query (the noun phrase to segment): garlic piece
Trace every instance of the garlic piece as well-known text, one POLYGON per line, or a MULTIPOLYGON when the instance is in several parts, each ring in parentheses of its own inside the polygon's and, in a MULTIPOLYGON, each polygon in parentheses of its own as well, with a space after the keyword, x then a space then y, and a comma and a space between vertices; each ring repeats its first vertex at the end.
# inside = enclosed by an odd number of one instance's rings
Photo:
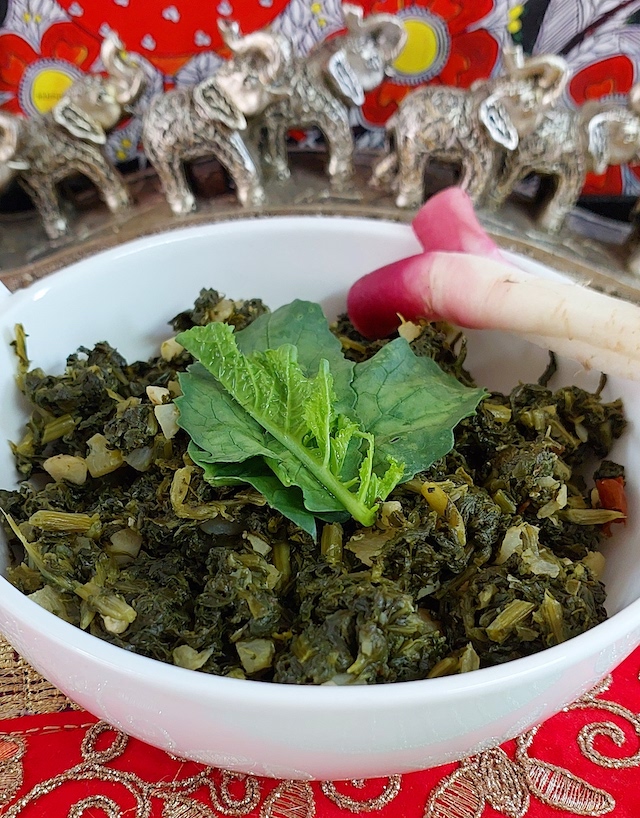
POLYGON ((146 393, 149 399, 154 406, 162 405, 164 403, 170 401, 171 397, 168 389, 164 387, 150 385, 146 387, 146 393))
POLYGON ((90 438, 87 442, 89 452, 86 458, 86 462, 89 472, 92 477, 101 477, 118 469, 123 464, 124 460, 122 454, 118 449, 108 449, 108 442, 104 435, 97 433, 90 438))
POLYGON ((168 362, 176 358, 184 351, 184 347, 179 344, 174 337, 167 339, 161 344, 160 351, 161 357, 168 362))
POLYGON ((44 470, 57 482, 64 480, 77 485, 82 485, 86 482, 88 470, 87 464, 84 458, 77 456, 62 454, 50 457, 44 461, 43 466, 44 470))
POLYGON ((179 415, 177 407, 172 403, 167 403, 155 406, 154 411, 155 416, 164 436, 168 441, 176 435, 179 430, 177 419, 179 415))

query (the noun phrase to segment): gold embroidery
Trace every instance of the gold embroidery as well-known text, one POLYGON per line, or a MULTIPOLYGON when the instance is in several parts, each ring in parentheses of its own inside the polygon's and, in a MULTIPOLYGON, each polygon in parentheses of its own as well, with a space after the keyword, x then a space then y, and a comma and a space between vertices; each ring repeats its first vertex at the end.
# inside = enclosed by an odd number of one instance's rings
MULTIPOLYGON (((397 797, 401 786, 401 775, 390 776, 381 795, 365 800, 358 800, 338 791, 334 782, 321 782, 321 789, 325 796, 341 808, 357 814, 381 810, 397 797)), ((355 779, 350 782, 355 788, 360 789, 364 786, 361 779, 355 779)))
POLYGON ((523 818, 529 809, 530 801, 526 777, 521 767, 512 761, 502 749, 498 748, 484 752, 478 757, 478 764, 477 768, 480 779, 484 781, 486 801, 497 811, 510 818, 523 818))
MULTIPOLYGON (((162 799, 167 804, 180 805, 184 818, 215 818, 213 811, 195 801, 189 801, 187 797, 207 784, 213 771, 210 767, 186 778, 159 782, 147 782, 133 773, 109 768, 105 764, 121 756, 126 749, 129 739, 124 733, 102 722, 91 724, 84 737, 81 746, 82 762, 61 774, 34 786, 31 791, 15 802, 5 814, 5 818, 16 818, 27 807, 69 782, 84 781, 106 782, 123 786, 135 801, 135 810, 128 810, 126 815, 132 818, 150 818, 153 798, 162 799), (102 749, 97 748, 99 741, 111 735, 111 742, 102 749), (191 811, 185 811, 188 805, 191 811)), ((72 806, 69 812, 69 818, 79 818, 92 806, 99 806, 110 817, 120 818, 122 812, 115 802, 103 795, 94 795, 100 801, 85 799, 72 806)), ((179 814, 176 808, 173 812, 165 810, 164 814, 172 818, 179 814)), ((10 735, 10 741, 20 740, 10 735)))
POLYGON ((314 818, 316 811, 314 795, 312 788, 306 781, 283 781, 266 798, 260 813, 260 818, 314 818))
POLYGON ((515 760, 511 760, 501 748, 490 750, 462 762, 459 768, 441 782, 432 793, 427 803, 423 818, 480 818, 487 803, 509 818, 524 818, 529 808, 531 796, 548 806, 577 815, 596 817, 610 813, 615 807, 615 801, 609 793, 593 786, 561 767, 530 757, 528 751, 538 730, 534 728, 516 740, 515 760))
MULTIPOLYGON (((258 779, 228 771, 214 771, 208 767, 187 778, 153 783, 144 781, 136 775, 104 766, 123 754, 129 740, 125 734, 105 724, 92 722, 80 725, 53 725, 0 735, 0 806, 6 807, 23 784, 24 734, 88 728, 81 745, 82 762, 64 773, 38 784, 3 813, 6 818, 17 818, 25 808, 70 781, 93 780, 122 785, 134 799, 136 806, 125 813, 132 818, 150 818, 153 797, 162 801, 162 818, 214 818, 219 814, 240 818, 254 812, 261 800, 261 785, 258 779), (190 798, 202 786, 211 795, 212 807, 190 798), (240 781, 245 791, 237 796, 234 791, 240 781)), ((594 787, 563 768, 528 756, 538 727, 519 737, 513 761, 499 747, 466 760, 433 790, 425 807, 424 818, 480 818, 487 804, 507 818, 525 818, 532 796, 549 807, 585 816, 604 816, 616 808, 611 794, 594 787)), ((59 711, 76 706, 35 672, 0 637, 0 718, 59 711)), ((585 757, 604 768, 626 768, 640 765, 640 749, 624 758, 609 757, 594 747, 597 740, 604 737, 620 748, 629 742, 629 731, 610 720, 584 725, 578 735, 578 746, 585 757)), ((277 785, 263 802, 259 818, 314 818, 317 810, 313 790, 307 782, 284 781, 277 785)), ((362 791, 368 781, 361 779, 335 783, 323 781, 320 786, 324 795, 341 809, 358 814, 384 809, 400 793, 401 776, 390 777, 380 797, 359 800, 338 790, 348 785, 362 791)), ((640 716, 614 701, 597 698, 611 687, 612 679, 610 675, 564 711, 596 709, 624 720, 640 743, 640 716)), ((68 810, 68 818, 80 818, 98 808, 109 818, 122 818, 123 812, 117 803, 106 796, 97 794, 77 802, 68 810)))
POLYGON ((37 673, 27 662, 22 659, 4 639, 0 636, 0 719, 7 719, 25 715, 59 712, 71 708, 78 709, 69 699, 37 673))
POLYGON ((260 784, 256 778, 231 771, 222 771, 219 789, 219 796, 212 781, 209 782, 209 788, 212 801, 216 809, 225 815, 234 816, 245 816, 250 814, 257 806, 260 800, 260 784), (232 781, 239 781, 244 783, 245 792, 242 799, 235 798, 230 791, 229 787, 232 781))
POLYGON ((20 738, 9 735, 0 735, 0 806, 7 804, 19 789, 23 781, 23 770, 22 759, 26 749, 24 741, 20 738))
POLYGON ((48 780, 35 785, 32 790, 16 802, 5 814, 4 818, 16 818, 29 805, 43 798, 66 783, 81 781, 102 781, 122 784, 135 800, 137 806, 131 818, 149 818, 151 810, 151 802, 149 796, 145 789, 141 791, 137 786, 139 779, 135 775, 121 771, 114 770, 89 763, 82 763, 48 780))
POLYGON ((482 789, 482 782, 478 777, 477 772, 464 764, 451 774, 441 781, 432 792, 425 809, 424 818, 480 818, 484 810, 485 804, 485 798, 482 789))
POLYGON ((529 790, 538 800, 547 805, 562 810, 571 811, 575 814, 594 817, 607 814, 615 808, 615 801, 609 793, 592 785, 561 767, 530 757, 528 751, 540 727, 536 727, 518 738, 516 742, 516 761, 523 769, 529 790))
MULTIPOLYGON (((599 737, 607 737, 618 747, 623 747, 629 739, 621 727, 610 721, 588 723, 581 729, 577 738, 578 745, 581 751, 586 758, 599 766, 612 769, 624 769, 640 765, 640 749, 625 758, 607 756, 595 748, 595 740, 599 737)), ((624 720, 633 730, 640 743, 640 717, 619 703, 605 699, 596 698, 599 694, 606 691, 609 687, 602 687, 602 683, 570 706, 566 710, 587 709, 601 710, 617 716, 624 720)))
POLYGON ((208 806, 203 803, 175 796, 170 798, 165 801, 162 814, 163 818, 217 818, 208 806))
POLYGON ((551 807, 584 816, 600 816, 611 812, 615 806, 615 801, 606 791, 593 787, 583 780, 564 769, 552 764, 537 760, 527 760, 524 765, 528 785, 531 792, 539 801, 551 807))
POLYGON ((85 798, 71 807, 68 814, 68 818, 81 818, 87 810, 95 808, 99 809, 106 814, 107 818, 122 818, 122 812, 118 804, 111 799, 101 795, 96 795, 85 798))
POLYGON ((83 758, 96 764, 105 764, 110 762, 119 757, 125 750, 129 739, 126 734, 112 727, 104 722, 98 722, 90 727, 83 739, 81 746, 81 754, 83 758), (98 750, 96 745, 101 736, 112 732, 113 736, 112 744, 103 750, 98 750))

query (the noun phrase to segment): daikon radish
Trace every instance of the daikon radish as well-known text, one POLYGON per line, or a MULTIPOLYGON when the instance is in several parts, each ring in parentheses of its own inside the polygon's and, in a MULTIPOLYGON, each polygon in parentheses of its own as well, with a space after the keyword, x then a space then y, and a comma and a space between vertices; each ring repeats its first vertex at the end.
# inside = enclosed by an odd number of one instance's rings
POLYGON ((633 380, 640 380, 640 362, 636 359, 630 358, 620 353, 596 347, 585 342, 534 335, 518 334, 521 338, 546 350, 551 350, 575 361, 588 371, 593 370, 633 380))
POLYGON ((442 320, 467 328, 499 329, 529 336, 543 336, 543 345, 562 354, 573 354, 562 345, 566 341, 572 342, 575 356, 576 342, 594 348, 588 362, 591 367, 640 379, 640 308, 625 301, 601 294, 580 285, 542 279, 523 272, 506 263, 474 255, 451 252, 429 252, 384 266, 357 281, 350 290, 347 303, 349 315, 356 328, 368 338, 383 337, 397 329, 400 314, 404 320, 442 320), (637 362, 638 373, 629 373, 632 362, 637 362), (599 357, 599 350, 606 350, 606 356, 599 357))
POLYGON ((420 209, 411 224, 415 234, 425 252, 439 251, 471 253, 499 260, 504 260, 501 252, 496 244, 488 235, 478 220, 470 196, 459 187, 449 187, 432 196, 420 209))

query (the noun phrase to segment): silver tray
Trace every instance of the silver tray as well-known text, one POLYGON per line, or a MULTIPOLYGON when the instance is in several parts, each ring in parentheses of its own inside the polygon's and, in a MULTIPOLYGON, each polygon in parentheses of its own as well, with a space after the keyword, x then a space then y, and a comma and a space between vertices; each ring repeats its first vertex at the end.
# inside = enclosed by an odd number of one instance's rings
MULTIPOLYGON (((16 290, 73 262, 118 244, 143 236, 196 224, 228 220, 278 215, 310 214, 376 218, 410 223, 415 211, 397 209, 391 196, 372 189, 367 184, 373 155, 359 155, 355 178, 349 188, 339 193, 332 191, 323 172, 325 158, 322 153, 298 152, 291 157, 292 177, 285 182, 266 180, 268 204, 259 209, 242 208, 229 190, 223 172, 215 162, 197 162, 191 170, 201 195, 197 212, 181 217, 173 216, 159 190, 157 180, 151 170, 142 170, 128 179, 136 203, 124 216, 116 218, 109 214, 92 189, 70 194, 72 234, 54 243, 46 238, 37 214, 32 212, 0 215, 0 280, 11 290, 16 290)), ((640 279, 625 270, 622 246, 631 229, 629 225, 600 217, 585 210, 575 209, 562 233, 552 237, 536 229, 530 215, 530 204, 524 195, 509 202, 499 213, 479 212, 481 221, 500 246, 549 265, 592 287, 640 303, 640 279)), ((454 182, 453 177, 443 170, 432 172, 427 180, 427 194, 454 182)))

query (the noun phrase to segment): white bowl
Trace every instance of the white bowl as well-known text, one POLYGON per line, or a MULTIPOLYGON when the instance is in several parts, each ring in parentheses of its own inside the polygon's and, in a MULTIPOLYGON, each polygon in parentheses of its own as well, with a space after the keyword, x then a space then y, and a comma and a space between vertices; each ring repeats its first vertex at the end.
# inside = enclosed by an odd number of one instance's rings
MULTIPOLYGON (((182 757, 247 773, 289 778, 337 779, 371 777, 427 768, 497 745, 554 714, 604 676, 640 643, 640 560, 637 555, 640 496, 640 384, 610 380, 606 394, 624 398, 631 424, 611 456, 627 465, 630 509, 629 523, 607 550, 608 621, 560 646, 511 663, 458 676, 369 687, 299 687, 217 677, 166 665, 107 644, 46 612, 0 577, 0 628, 12 645, 43 675, 88 711, 134 736, 182 757)), ((298 297, 322 302, 329 315, 341 310, 350 282, 376 267, 419 250, 409 226, 359 219, 299 217, 239 221, 184 229, 131 242, 76 264, 0 302, 0 393, 4 396, 0 438, 18 440, 26 414, 14 383, 15 362, 9 345, 17 321, 26 327, 32 364, 60 372, 68 352, 107 339, 130 359, 148 356, 167 335, 167 319, 191 304, 202 286, 212 286, 234 298, 260 296, 273 308, 298 297)), ((518 379, 536 379, 546 364, 545 353, 500 334, 474 333, 471 340, 470 367, 480 382, 495 388, 509 389, 518 379)), ((0 486, 9 487, 16 482, 9 446, 0 446, 0 486)), ((569 363, 563 367, 565 383, 580 380, 579 366, 569 363)), ((556 275, 531 262, 515 259, 523 266, 546 277, 556 275)))

